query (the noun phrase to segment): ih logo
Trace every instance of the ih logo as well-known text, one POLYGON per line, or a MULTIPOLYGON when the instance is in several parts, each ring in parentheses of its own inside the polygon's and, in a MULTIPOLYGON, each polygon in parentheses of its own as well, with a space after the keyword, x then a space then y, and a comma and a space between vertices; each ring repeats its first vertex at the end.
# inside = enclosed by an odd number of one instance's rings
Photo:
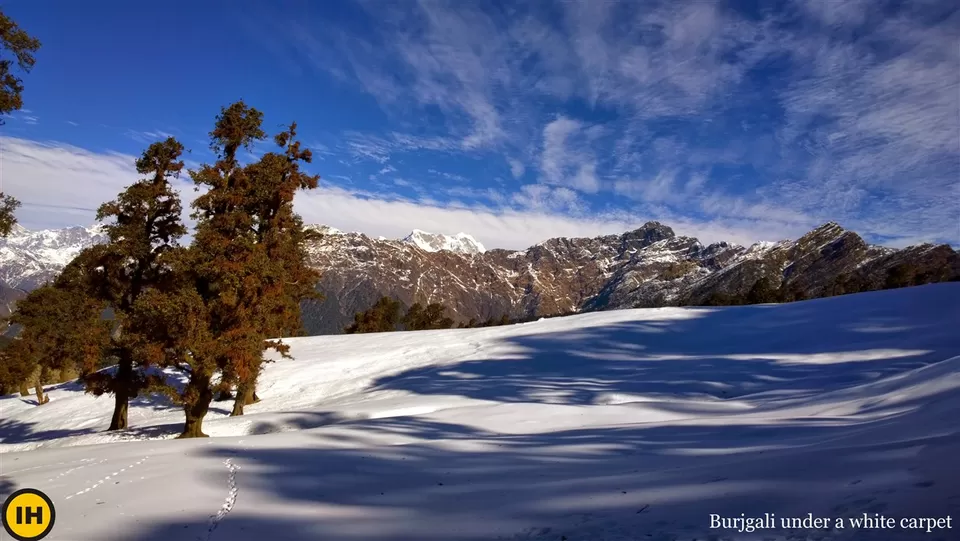
POLYGON ((50 498, 39 490, 27 488, 16 491, 5 500, 2 510, 2 523, 7 533, 17 541, 31 541, 43 539, 52 529, 55 521, 55 511, 54 506, 50 498))

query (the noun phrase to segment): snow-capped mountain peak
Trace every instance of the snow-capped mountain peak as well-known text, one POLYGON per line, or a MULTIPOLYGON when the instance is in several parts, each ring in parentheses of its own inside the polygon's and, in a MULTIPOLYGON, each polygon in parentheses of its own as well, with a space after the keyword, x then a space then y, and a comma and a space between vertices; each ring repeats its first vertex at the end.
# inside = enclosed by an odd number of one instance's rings
POLYGON ((466 254, 474 254, 486 252, 484 246, 472 236, 462 232, 455 235, 436 234, 423 231, 415 228, 411 233, 402 239, 403 242, 413 244, 417 246, 421 249, 428 252, 435 252, 443 250, 466 254))
POLYGON ((340 230, 331 226, 320 224, 310 224, 304 226, 305 229, 314 231, 320 234, 325 235, 340 235, 345 234, 340 230))
POLYGON ((53 278, 83 249, 107 241, 104 225, 96 224, 89 227, 75 226, 62 229, 31 231, 19 225, 15 226, 7 238, 0 238, 0 280, 12 287, 30 290, 53 278))

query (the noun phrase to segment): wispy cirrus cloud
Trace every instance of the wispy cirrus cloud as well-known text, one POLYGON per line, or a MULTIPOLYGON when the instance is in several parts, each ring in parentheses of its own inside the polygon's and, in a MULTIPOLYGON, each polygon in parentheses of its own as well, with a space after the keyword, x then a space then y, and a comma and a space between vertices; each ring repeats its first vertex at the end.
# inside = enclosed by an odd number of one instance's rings
POLYGON ((444 152, 456 149, 457 145, 453 140, 443 137, 426 137, 397 133, 391 133, 384 136, 367 134, 358 132, 349 132, 344 134, 343 149, 355 160, 363 160, 386 164, 394 154, 421 150, 444 152))
MULTIPOLYGON (((886 1, 796 0, 771 5, 754 3, 576 0, 557 3, 360 0, 329 10, 310 3, 261 16, 268 8, 258 7, 256 29, 293 72, 312 71, 344 93, 362 97, 335 105, 371 108, 355 126, 348 123, 322 145, 327 166, 345 166, 353 192, 332 192, 342 204, 375 200, 378 210, 424 208, 425 215, 485 222, 464 216, 546 216, 555 224, 627 224, 655 218, 708 239, 769 240, 796 236, 823 221, 832 220, 892 246, 923 240, 960 244, 960 50, 957 46, 960 7, 943 0, 886 1)), ((468 230, 468 226, 452 224, 449 230, 468 230)), ((386 217, 369 226, 385 227, 386 217)))
POLYGON ((160 130, 151 130, 141 131, 129 129, 125 133, 126 137, 142 144, 149 144, 175 136, 168 132, 160 130))
POLYGON ((561 116, 543 128, 543 148, 540 157, 540 168, 543 183, 570 188, 587 193, 596 193, 600 188, 600 181, 597 176, 597 162, 589 148, 589 144, 575 144, 576 139, 584 138, 589 142, 592 128, 587 128, 580 122, 561 116))
MULTIPOLYGON (((422 191, 407 196, 394 192, 359 188, 321 179, 318 189, 299 194, 294 205, 308 223, 324 223, 346 230, 398 239, 416 227, 439 232, 469 231, 490 247, 522 249, 555 236, 579 237, 618 233, 637 227, 648 220, 649 216, 616 209, 595 213, 583 212, 583 203, 577 193, 567 188, 531 184, 508 196, 494 189, 482 190, 460 185, 444 187, 444 197, 482 199, 483 203, 439 201, 422 191)), ((3 175, 4 191, 20 199, 24 204, 17 214, 21 224, 30 229, 93 224, 98 205, 113 198, 138 177, 134 167, 135 156, 116 153, 99 153, 60 143, 46 143, 0 136, 4 159, 3 175)), ((689 220, 680 215, 664 214, 678 233, 698 236, 706 242, 721 240, 745 243, 756 241, 750 220, 710 222, 689 220)), ((189 223, 189 205, 198 194, 189 178, 183 176, 174 183, 184 201, 184 220, 189 223)), ((777 240, 784 232, 783 228, 763 232, 761 240, 777 240)))

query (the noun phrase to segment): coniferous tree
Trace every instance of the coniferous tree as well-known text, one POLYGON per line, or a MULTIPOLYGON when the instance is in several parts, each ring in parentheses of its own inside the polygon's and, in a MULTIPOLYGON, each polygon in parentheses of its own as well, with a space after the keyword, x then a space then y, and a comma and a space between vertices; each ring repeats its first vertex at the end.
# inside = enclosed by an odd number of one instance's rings
POLYGON ((4 337, 6 340, 0 354, 0 386, 3 390, 2 395, 17 389, 23 397, 31 395, 29 389, 31 382, 32 376, 39 367, 33 356, 23 354, 22 348, 15 339, 4 337))
POLYGON ((429 304, 425 307, 419 303, 414 303, 408 310, 402 319, 402 323, 407 330, 420 330, 447 329, 453 327, 454 323, 453 319, 445 316, 445 308, 442 304, 436 303, 429 304))
POLYGON ((113 330, 106 355, 116 360, 116 369, 112 371, 87 370, 83 377, 87 391, 97 395, 110 394, 114 395, 115 405, 109 431, 128 428, 128 403, 146 389, 161 384, 159 376, 147 376, 144 360, 136 355, 136 350, 142 347, 145 332, 129 322, 138 298, 152 288, 160 287, 164 282, 172 279, 170 270, 161 261, 164 253, 175 248, 179 239, 187 232, 180 219, 182 208, 178 194, 171 185, 171 179, 178 177, 183 167, 182 160, 183 146, 172 137, 148 146, 136 163, 136 169, 144 178, 128 187, 113 201, 104 204, 98 209, 97 220, 111 220, 105 227, 107 243, 88 248, 75 260, 76 266, 82 266, 84 276, 76 286, 85 288, 88 295, 107 304, 113 311, 113 330))
MULTIPOLYGON (((163 258, 177 279, 143 296, 135 310, 141 328, 153 330, 143 355, 181 371, 189 378, 182 391, 169 393, 183 405, 186 418, 182 438, 205 436, 201 426, 215 392, 215 377, 219 374, 225 383, 255 383, 266 347, 286 353, 285 346, 268 335, 291 326, 293 306, 299 307, 298 295, 314 286, 305 270, 300 266, 305 233, 296 231, 300 224, 288 203, 299 188, 315 186, 316 177, 300 176, 297 163, 310 158, 293 139, 293 128, 276 139, 286 151, 283 158, 288 162, 278 170, 277 154, 265 156, 258 164, 242 167, 237 158, 238 150, 266 137, 261 129, 262 114, 241 101, 222 109, 210 137, 219 160, 190 173, 195 183, 208 189, 193 203, 197 222, 193 242, 188 248, 169 251, 163 258), (271 208, 276 214, 263 211, 271 208)), ((248 395, 245 388, 238 396, 248 395)))
POLYGON ((787 303, 808 300, 809 296, 805 290, 799 284, 793 283, 786 283, 780 287, 780 302, 787 303))
POLYGON ((193 243, 178 261, 180 271, 186 280, 186 288, 174 297, 174 306, 181 306, 193 318, 187 322, 195 340, 188 340, 174 333, 176 351, 186 365, 175 364, 187 372, 189 379, 180 397, 186 414, 185 428, 180 437, 203 437, 202 422, 213 396, 212 382, 216 373, 233 374, 239 379, 239 372, 246 367, 254 366, 262 355, 266 336, 254 313, 263 284, 262 277, 268 270, 269 261, 256 236, 256 217, 249 214, 249 195, 253 190, 249 176, 238 160, 237 152, 266 137, 261 128, 263 114, 240 101, 222 109, 211 134, 212 148, 220 158, 212 165, 205 165, 190 173, 196 185, 207 187, 207 192, 196 199, 193 205, 197 222, 193 243))
POLYGON ((747 294, 746 299, 746 304, 761 304, 778 302, 779 299, 778 290, 768 278, 759 278, 753 285, 747 294))
POLYGON ((25 298, 18 301, 16 309, 9 319, 12 324, 20 327, 20 332, 3 352, 4 362, 9 364, 10 377, 30 379, 27 383, 35 386, 39 405, 46 402, 42 389, 43 377, 51 371, 75 370, 82 372, 84 366, 90 366, 102 358, 103 349, 109 334, 109 327, 101 317, 104 305, 73 286, 72 278, 76 267, 68 266, 56 280, 30 292, 25 298))
POLYGON ((908 262, 904 262, 894 266, 888 271, 884 287, 884 289, 890 289, 906 287, 915 285, 916 281, 917 269, 915 265, 908 262))
MULTIPOLYGON (((15 75, 12 70, 14 64, 24 73, 29 72, 35 64, 34 54, 40 47, 40 41, 29 35, 0 10, 0 127, 5 123, 3 116, 23 107, 22 93, 24 89, 21 78, 15 75), (8 54, 13 56, 8 59, 8 54)), ((0 237, 7 237, 16 223, 14 213, 21 203, 13 197, 0 192, 0 237)))
POLYGON ((0 126, 4 123, 2 116, 22 108, 23 104, 22 95, 24 88, 21 79, 14 74, 12 69, 14 62, 21 72, 29 72, 35 64, 34 54, 39 50, 41 44, 38 40, 27 33, 5 14, 0 11, 0 69, 0 126), (7 58, 8 52, 13 58, 7 58))
POLYGON ((401 319, 402 304, 398 301, 386 296, 379 298, 372 308, 362 312, 355 313, 354 323, 345 329, 345 333, 349 334, 358 333, 365 333, 388 332, 396 331, 401 319))
POLYGON ((12 231, 17 222, 15 215, 15 211, 21 204, 18 200, 13 197, 0 192, 0 237, 7 237, 12 231))
MULTIPOLYGON (((272 340, 267 345, 287 358, 289 348, 278 339, 303 333, 300 306, 304 299, 323 299, 314 286, 321 276, 307 264, 306 244, 318 237, 316 232, 304 228, 301 218, 293 211, 294 194, 299 190, 314 189, 318 184, 319 176, 306 174, 300 170, 300 163, 311 163, 312 155, 309 149, 302 149, 300 142, 296 140, 296 123, 273 139, 283 153, 267 153, 257 162, 245 167, 250 190, 247 196, 247 212, 255 218, 256 243, 266 256, 267 263, 261 276, 261 288, 254 316, 264 335, 272 340)), ((235 363, 229 368, 237 383, 237 392, 232 415, 242 415, 244 406, 257 401, 256 384, 264 362, 262 355, 246 357, 247 364, 235 363)))

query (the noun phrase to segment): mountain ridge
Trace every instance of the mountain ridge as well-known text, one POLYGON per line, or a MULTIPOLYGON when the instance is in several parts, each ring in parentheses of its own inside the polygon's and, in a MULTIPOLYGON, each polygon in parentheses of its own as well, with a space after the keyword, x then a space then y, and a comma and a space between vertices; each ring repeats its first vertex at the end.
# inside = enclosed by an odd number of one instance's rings
MULTIPOLYGON (((755 243, 749 246, 720 241, 705 245, 697 238, 677 235, 671 227, 652 220, 635 229, 620 234, 548 239, 524 250, 488 249, 468 234, 445 235, 416 230, 403 239, 383 239, 318 224, 307 226, 320 234, 320 239, 308 247, 308 262, 322 273, 317 287, 325 296, 324 302, 307 301, 304 306, 304 325, 309 335, 340 333, 358 311, 366 310, 381 296, 392 296, 408 306, 415 302, 444 304, 456 322, 506 317, 518 319, 606 309, 708 304, 719 296, 745 296, 761 279, 806 298, 828 295, 839 279, 870 289, 880 289, 893 267, 908 264, 920 281, 944 281, 960 277, 960 255, 948 245, 923 244, 898 250, 872 245, 835 222, 826 222, 795 240, 755 243)), ((0 239, 0 283, 15 290, 28 291, 54 276, 82 248, 105 240, 99 226, 30 232, 20 227, 7 239, 0 239)))
POLYGON ((704 246, 697 238, 676 235, 672 228, 654 220, 629 232, 585 238, 551 238, 524 250, 493 249, 467 256, 450 252, 425 253, 392 241, 377 241, 361 233, 325 237, 310 249, 310 263, 323 273, 318 289, 327 296, 323 303, 305 306, 305 323, 310 334, 338 332, 352 320, 353 313, 366 309, 382 295, 394 297, 405 304, 442 302, 459 322, 501 317, 524 318, 594 310, 707 303, 716 295, 744 295, 761 279, 774 280, 777 286, 792 287, 807 297, 824 296, 838 279, 855 280, 874 290, 882 287, 890 269, 905 262, 913 265, 925 280, 942 281, 960 276, 960 256, 948 245, 923 244, 899 250, 869 245, 858 235, 834 222, 825 223, 794 241, 762 242, 746 247, 723 241, 704 246))

